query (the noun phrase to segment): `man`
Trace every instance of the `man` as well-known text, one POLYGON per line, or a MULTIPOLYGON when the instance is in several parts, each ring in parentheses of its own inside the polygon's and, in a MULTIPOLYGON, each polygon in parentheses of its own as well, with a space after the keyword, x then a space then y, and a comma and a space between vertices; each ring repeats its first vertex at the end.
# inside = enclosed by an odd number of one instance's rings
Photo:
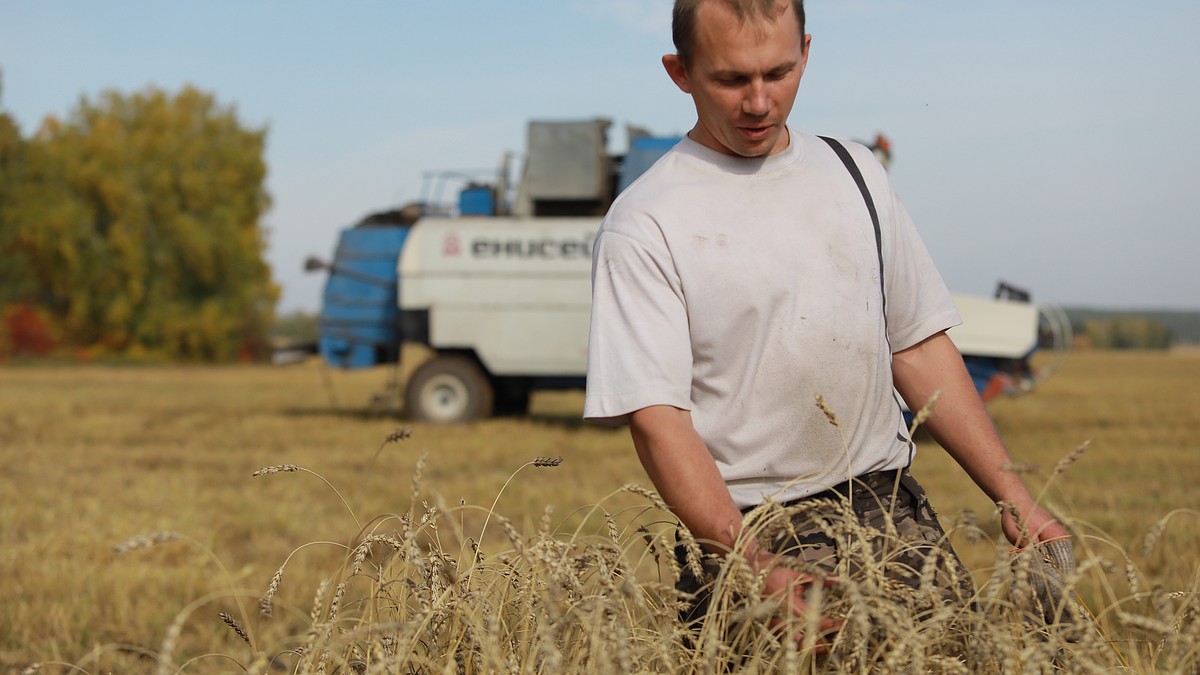
MULTIPOLYGON (((629 424, 638 456, 659 493, 687 528, 717 554, 735 548, 745 511, 768 498, 784 503, 828 494, 833 486, 906 483, 909 509, 926 508, 934 541, 942 532, 906 470, 914 454, 893 389, 916 411, 941 392, 926 428, 989 497, 1013 507, 1002 519, 1006 536, 1021 545, 1023 528, 1039 541, 1065 537, 1066 531, 1036 504, 1017 476, 1004 469, 1011 462, 945 330, 961 322, 942 281, 877 160, 862 145, 846 144, 873 199, 879 222, 878 242, 863 195, 837 154, 822 139, 790 129, 786 124, 808 61, 811 39, 804 31, 803 0, 676 0, 672 32, 678 53, 662 57, 667 74, 694 102, 698 120, 686 137, 615 201, 596 239, 593 273, 593 307, 585 419, 605 424, 629 424), (814 401, 818 395, 838 419, 836 428, 814 401)), ((766 574, 766 593, 784 601, 793 614, 803 612, 806 578, 780 564, 777 555, 751 540, 739 551, 766 574)), ((897 522, 916 515, 895 513, 897 522)))

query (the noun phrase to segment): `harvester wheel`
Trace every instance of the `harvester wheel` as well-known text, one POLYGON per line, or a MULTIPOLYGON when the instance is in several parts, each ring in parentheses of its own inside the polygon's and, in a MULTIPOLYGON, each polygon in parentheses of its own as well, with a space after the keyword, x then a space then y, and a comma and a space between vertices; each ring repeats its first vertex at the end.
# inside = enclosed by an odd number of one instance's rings
POLYGON ((410 378, 405 391, 405 407, 407 416, 418 421, 442 424, 463 423, 490 416, 493 408, 493 391, 486 375, 474 361, 464 356, 452 355, 439 355, 419 367, 410 378))

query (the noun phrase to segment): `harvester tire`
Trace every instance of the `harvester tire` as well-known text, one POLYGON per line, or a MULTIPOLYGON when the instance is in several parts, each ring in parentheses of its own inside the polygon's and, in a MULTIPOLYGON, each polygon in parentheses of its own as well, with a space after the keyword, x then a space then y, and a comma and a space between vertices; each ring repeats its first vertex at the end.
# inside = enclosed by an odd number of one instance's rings
POLYGON ((406 416, 417 421, 439 424, 451 424, 464 423, 491 416, 493 409, 493 391, 487 376, 472 359, 457 355, 438 355, 418 368, 411 376, 405 390, 405 410, 406 416))

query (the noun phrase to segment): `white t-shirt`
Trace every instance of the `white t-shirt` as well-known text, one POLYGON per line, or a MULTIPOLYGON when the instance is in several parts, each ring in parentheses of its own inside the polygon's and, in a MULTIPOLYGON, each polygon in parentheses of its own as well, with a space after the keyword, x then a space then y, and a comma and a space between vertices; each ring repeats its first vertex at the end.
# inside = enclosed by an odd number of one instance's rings
POLYGON ((788 148, 772 157, 750 159, 723 155, 686 138, 617 198, 598 232, 593 259, 593 295, 585 419, 603 424, 625 424, 631 412, 656 404, 688 410, 739 507, 760 503, 766 495, 781 501, 809 495, 863 473, 908 466, 913 452, 893 390, 890 355, 961 322, 947 290, 882 168, 869 149, 855 143, 845 143, 864 175, 880 218, 887 312, 885 329, 874 230, 860 191, 835 153, 818 137, 792 131, 788 148), (840 425, 834 427, 815 401, 820 394, 840 425))

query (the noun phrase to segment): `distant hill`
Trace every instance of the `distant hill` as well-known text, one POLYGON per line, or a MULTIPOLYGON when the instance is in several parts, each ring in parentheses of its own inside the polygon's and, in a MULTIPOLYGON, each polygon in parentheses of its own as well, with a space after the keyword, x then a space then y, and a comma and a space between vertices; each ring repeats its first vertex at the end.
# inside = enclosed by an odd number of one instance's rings
POLYGON ((1081 334, 1084 323, 1089 320, 1111 320, 1124 317, 1138 317, 1157 321, 1170 331, 1173 338, 1173 344, 1200 344, 1200 311, 1138 310, 1125 310, 1066 307, 1064 309, 1076 334, 1081 334))

